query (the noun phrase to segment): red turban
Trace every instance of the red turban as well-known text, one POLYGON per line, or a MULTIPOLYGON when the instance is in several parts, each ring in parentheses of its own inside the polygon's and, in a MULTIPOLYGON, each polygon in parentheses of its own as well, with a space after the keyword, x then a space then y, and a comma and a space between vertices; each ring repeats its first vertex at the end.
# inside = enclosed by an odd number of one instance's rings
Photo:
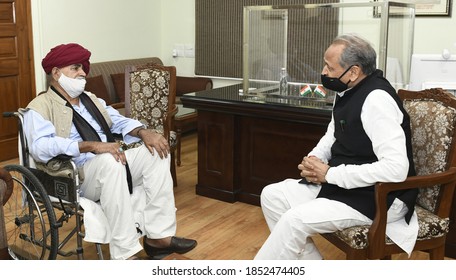
POLYGON ((55 47, 50 50, 50 51, 42 61, 42 66, 44 70, 49 75, 54 67, 60 68, 75 64, 82 64, 83 69, 86 74, 88 74, 90 69, 90 64, 89 59, 92 53, 86 49, 78 44, 74 43, 67 44, 62 44, 55 47))

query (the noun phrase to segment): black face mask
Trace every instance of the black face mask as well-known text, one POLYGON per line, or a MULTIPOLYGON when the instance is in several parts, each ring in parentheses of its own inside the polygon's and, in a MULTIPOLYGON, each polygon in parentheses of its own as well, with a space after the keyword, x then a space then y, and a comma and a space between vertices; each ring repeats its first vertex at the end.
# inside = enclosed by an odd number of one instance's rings
POLYGON ((352 65, 346 70, 337 78, 331 77, 327 77, 329 76, 321 74, 321 79, 322 85, 326 88, 330 90, 335 90, 333 91, 340 92, 344 91, 348 88, 349 80, 345 85, 340 79, 355 65, 352 65))

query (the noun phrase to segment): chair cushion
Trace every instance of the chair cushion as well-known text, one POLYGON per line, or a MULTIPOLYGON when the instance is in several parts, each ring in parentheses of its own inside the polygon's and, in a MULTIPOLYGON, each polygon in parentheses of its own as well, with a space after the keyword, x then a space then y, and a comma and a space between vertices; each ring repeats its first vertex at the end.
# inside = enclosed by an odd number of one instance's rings
POLYGON ((110 74, 111 79, 113 83, 115 92, 120 103, 121 102, 125 102, 125 73, 117 73, 115 74, 110 74))
MULTIPOLYGON (((447 168, 446 164, 452 139, 456 117, 456 113, 453 108, 445 106, 440 102, 425 99, 421 100, 404 100, 404 107, 410 115, 414 160, 417 175, 425 175, 443 171, 447 168)), ((439 193, 440 185, 421 189, 417 200, 417 204, 431 211, 434 211, 439 193)))
POLYGON ((104 78, 100 75, 93 77, 87 77, 86 79, 86 83, 85 90, 94 94, 98 97, 104 100, 108 105, 113 103, 108 93, 108 91, 103 79, 104 78))
MULTIPOLYGON (((429 211, 421 207, 417 206, 415 207, 417 214, 418 218, 419 228, 417 240, 424 240, 443 236, 448 233, 449 229, 449 218, 443 219, 429 211)), ((346 243, 351 247, 355 249, 364 249, 368 247, 368 242, 367 238, 369 230, 369 226, 355 226, 333 233, 340 239, 346 243)), ((386 242, 388 245, 393 243, 391 239, 387 237, 386 242)))

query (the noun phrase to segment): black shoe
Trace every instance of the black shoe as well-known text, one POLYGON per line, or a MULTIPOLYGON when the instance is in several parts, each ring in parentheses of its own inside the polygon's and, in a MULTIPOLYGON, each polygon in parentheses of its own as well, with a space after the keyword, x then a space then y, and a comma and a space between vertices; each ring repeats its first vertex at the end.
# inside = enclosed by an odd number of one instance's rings
POLYGON ((149 257, 154 257, 160 255, 167 255, 173 253, 177 253, 182 254, 188 252, 197 246, 197 241, 195 240, 183 238, 173 236, 171 239, 170 245, 167 247, 162 248, 154 247, 150 245, 146 242, 147 237, 144 237, 143 242, 143 246, 145 251, 149 257))

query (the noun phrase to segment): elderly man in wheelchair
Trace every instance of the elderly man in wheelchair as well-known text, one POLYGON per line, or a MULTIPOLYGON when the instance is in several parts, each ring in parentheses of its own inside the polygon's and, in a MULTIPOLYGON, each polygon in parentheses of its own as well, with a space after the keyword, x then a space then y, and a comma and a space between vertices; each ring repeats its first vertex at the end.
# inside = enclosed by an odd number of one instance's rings
MULTIPOLYGON (((139 121, 125 117, 91 93, 84 92, 85 78, 89 71, 90 65, 89 59, 91 54, 88 50, 77 44, 65 44, 54 47, 42 61, 43 68, 50 78, 50 85, 47 91, 37 96, 27 107, 23 115, 23 131, 29 145, 30 154, 37 163, 45 163, 59 155, 66 155, 72 158, 81 177, 80 196, 93 202, 102 207, 101 218, 106 222, 109 234, 100 234, 102 242, 109 243, 110 259, 135 259, 137 253, 144 249, 150 257, 176 252, 184 253, 193 249, 197 244, 196 240, 176 237, 176 220, 172 178, 170 172, 169 142, 160 134, 145 128, 139 121), (132 200, 133 195, 142 196, 144 203, 140 204, 141 210, 132 200), (134 217, 139 213, 144 224, 138 225, 138 219, 134 217), (115 135, 122 135, 123 141, 116 140, 115 135), (144 235, 142 247, 139 240, 141 235, 144 235), (133 147, 128 144, 140 142, 133 147)), ((85 209, 94 203, 81 204, 85 209)), ((93 213, 100 216, 100 211, 89 210, 93 213)), ((90 225, 85 223, 87 232, 90 225)))

